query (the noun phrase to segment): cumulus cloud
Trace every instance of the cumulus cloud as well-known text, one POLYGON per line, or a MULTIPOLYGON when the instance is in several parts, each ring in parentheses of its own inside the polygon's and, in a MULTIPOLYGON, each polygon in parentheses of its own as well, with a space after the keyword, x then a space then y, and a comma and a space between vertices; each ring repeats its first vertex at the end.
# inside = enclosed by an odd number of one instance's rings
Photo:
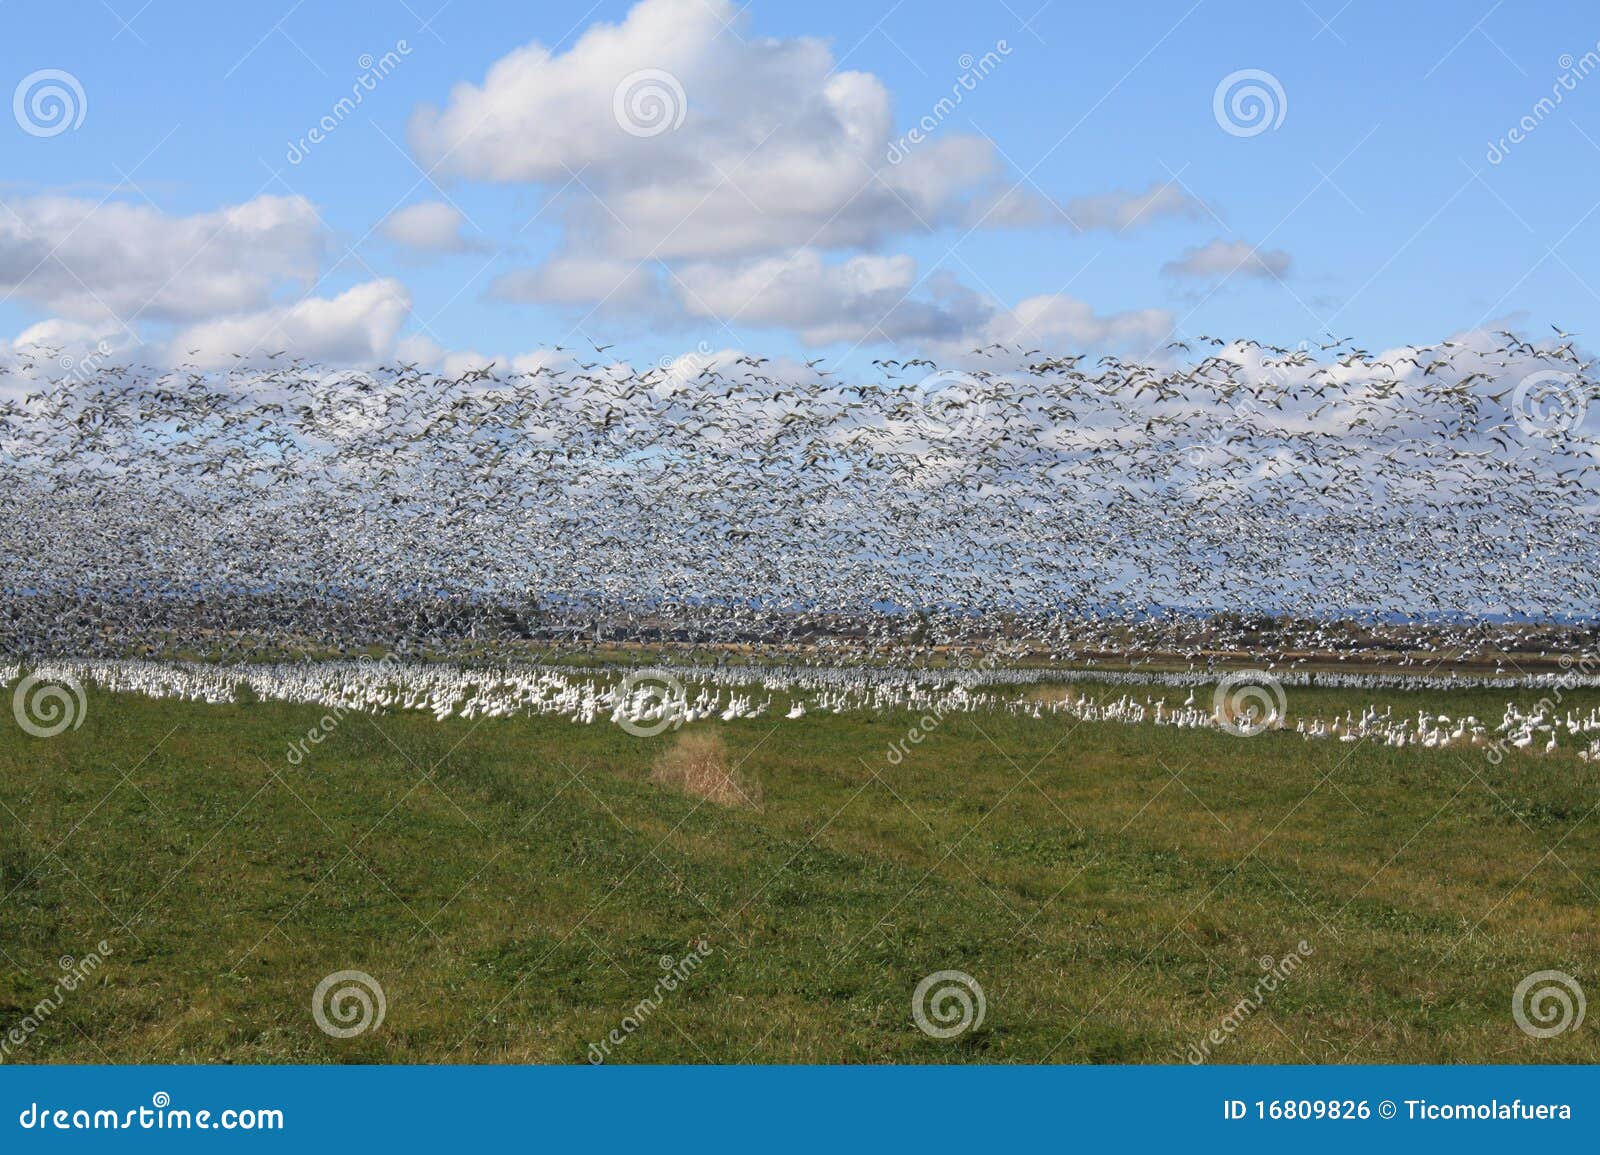
POLYGON ((1094 195, 1074 197, 1061 204, 1048 199, 1037 192, 1020 187, 1005 188, 973 199, 965 210, 969 225, 1018 226, 1059 225, 1080 232, 1099 230, 1120 233, 1168 219, 1196 219, 1204 213, 1204 206, 1172 182, 1157 183, 1138 193, 1119 190, 1094 195))
POLYGON ((409 137, 421 163, 458 176, 487 181, 545 184, 567 189, 566 219, 587 252, 662 259, 754 255, 800 244, 823 249, 871 247, 896 234, 920 232, 948 224, 1074 224, 1081 228, 1123 228, 1198 208, 1174 185, 1073 199, 1059 210, 1038 194, 1004 187, 1004 167, 987 139, 953 132, 924 142, 895 164, 887 159, 895 121, 888 92, 878 77, 859 71, 836 72, 831 50, 820 39, 747 37, 744 16, 729 0, 641 0, 620 24, 596 24, 562 54, 532 43, 495 62, 481 84, 458 84, 443 108, 424 106, 413 117, 409 137))
POLYGON ((1068 217, 1081 229, 1099 228, 1123 231, 1168 217, 1198 218, 1205 208, 1174 182, 1153 183, 1141 193, 1118 191, 1072 199, 1067 206, 1068 217))
POLYGON ((827 43, 811 37, 774 38, 751 35, 745 13, 730 0, 640 0, 619 23, 596 23, 560 53, 533 42, 495 61, 481 82, 457 84, 443 105, 418 108, 408 130, 413 151, 429 170, 470 180, 541 185, 552 189, 564 241, 544 265, 501 274, 490 292, 499 299, 566 304, 662 319, 704 318, 792 329, 808 341, 945 339, 976 332, 998 309, 966 291, 927 292, 907 257, 877 255, 893 239, 949 227, 1044 227, 1122 231, 1176 216, 1193 216, 1200 206, 1171 183, 1055 201, 1034 189, 1013 186, 993 144, 952 128, 890 158, 896 120, 888 91, 876 75, 840 70, 827 43))
POLYGON ((55 318, 50 318, 27 327, 13 340, 0 344, 0 348, 10 350, 33 349, 71 352, 123 346, 127 341, 124 331, 114 324, 91 324, 55 318))
POLYGON ((897 166, 885 159, 893 125, 889 94, 877 77, 861 72, 835 72, 831 51, 821 39, 746 37, 743 17, 729 0, 641 0, 620 24, 595 24, 562 54, 534 42, 495 62, 481 84, 458 84, 443 108, 423 107, 414 115, 409 135, 420 162, 453 175, 486 181, 534 183, 564 188, 565 218, 586 252, 667 259, 749 255, 773 250, 775 238, 794 238, 824 248, 871 246, 897 233, 921 231, 961 219, 966 198, 996 181, 1002 169, 989 142, 957 134, 927 143, 897 166))
POLYGON ((1233 275, 1259 278, 1280 279, 1288 273, 1291 263, 1291 255, 1281 250, 1262 250, 1242 240, 1227 241, 1217 238, 1204 245, 1190 248, 1179 258, 1163 265, 1162 270, 1167 275, 1197 278, 1222 279, 1233 275))
POLYGON ((690 263, 676 272, 683 307, 690 315, 715 320, 728 325, 794 329, 811 345, 878 340, 913 341, 956 339, 986 318, 992 310, 974 294, 946 284, 941 299, 927 292, 917 293, 920 281, 915 260, 908 256, 859 255, 831 263, 815 250, 803 250, 779 257, 762 258, 730 266, 716 262, 690 263))
POLYGON ((716 262, 687 265, 679 272, 686 312, 731 325, 793 328, 811 345, 886 341, 962 353, 974 342, 1117 348, 1144 347, 1165 335, 1172 327, 1172 314, 1156 309, 1098 315, 1089 304, 1063 295, 1040 295, 1010 307, 968 289, 946 273, 922 278, 912 257, 861 255, 832 263, 812 249, 780 257, 764 258, 730 267, 716 262))
POLYGON ((0 337, 0 386, 0 401, 17 401, 37 389, 41 382, 66 378, 92 370, 123 352, 128 343, 123 330, 115 326, 97 326, 53 318, 27 327, 14 338, 0 337))
POLYGON ((1035 345, 1048 350, 1069 347, 1101 347, 1144 351, 1169 334, 1173 327, 1173 316, 1169 311, 1151 308, 1104 314, 1097 313, 1088 303, 1059 294, 1029 297, 1010 309, 997 312, 984 326, 982 340, 1009 345, 1035 345))
MULTIPOLYGON (((0 216, 0 292, 52 314, 0 345, 0 353, 33 357, 48 349, 57 359, 133 355, 152 363, 228 366, 281 350, 333 363, 362 363, 392 356, 399 331, 411 313, 411 293, 398 281, 379 278, 332 296, 310 296, 327 250, 328 234, 312 205, 300 196, 262 198, 193 215, 173 215, 151 205, 58 196, 11 200, 0 216)), ((439 222, 413 217, 408 223, 415 239, 440 240, 439 222)))
POLYGON ((974 291, 944 270, 923 275, 910 255, 857 254, 839 259, 807 247, 779 255, 737 260, 686 261, 662 273, 652 264, 600 259, 559 258, 539 268, 506 274, 495 283, 494 294, 502 299, 586 305, 597 316, 611 310, 681 323, 710 321, 738 339, 751 330, 787 330, 814 346, 887 342, 963 352, 975 341, 1009 343, 1026 341, 1113 348, 1133 347, 1159 338, 1171 329, 1172 315, 1160 309, 1098 315, 1089 304, 1059 294, 1033 297, 1011 308, 974 291))
POLYGON ((398 210, 384 220, 382 230, 387 237, 406 247, 433 252, 465 252, 482 246, 463 235, 464 218, 460 211, 450 204, 435 201, 417 203, 398 210))
POLYGON ((284 284, 311 284, 324 251, 325 233, 311 205, 303 198, 266 196, 215 211, 185 216, 169 215, 150 205, 62 196, 42 196, 11 201, 0 217, 0 292, 72 320, 99 323, 112 319, 131 325, 143 320, 183 322, 227 312, 262 308, 284 284))
POLYGON ((171 345, 175 357, 185 358, 200 367, 230 366, 240 359, 263 359, 281 350, 312 359, 336 363, 368 363, 392 357, 398 332, 410 315, 412 300, 409 291, 399 281, 384 279, 360 284, 333 298, 307 297, 291 305, 274 307, 197 324, 174 334, 171 345))

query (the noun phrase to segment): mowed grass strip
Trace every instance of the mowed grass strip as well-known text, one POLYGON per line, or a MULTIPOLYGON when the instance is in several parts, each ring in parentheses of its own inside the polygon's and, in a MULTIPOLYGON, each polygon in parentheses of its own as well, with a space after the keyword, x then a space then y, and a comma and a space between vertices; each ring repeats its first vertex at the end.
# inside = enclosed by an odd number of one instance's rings
MULTIPOLYGON (((17 1028, 6 1062, 587 1062, 604 1039, 609 1062, 1180 1062, 1214 1028, 1216 1062, 1600 1062, 1600 1022, 1545 1040, 1524 1035, 1511 1016, 1512 989, 1531 971, 1557 969, 1600 991, 1600 774, 1567 751, 1488 762, 1481 750, 1392 750, 1372 745, 980 714, 945 717, 908 745, 912 715, 824 715, 703 725, 642 740, 611 726, 542 718, 434 721, 429 715, 348 715, 295 761, 288 752, 326 713, 272 702, 214 706, 90 692, 83 726, 48 740, 0 726, 0 1038, 17 1028), (676 743, 702 728, 721 736, 721 757, 761 804, 727 806, 652 780, 676 743), (910 996, 922 977, 946 969, 971 974, 986 994, 983 1024, 951 1040, 930 1039, 913 1022, 910 996), (383 1024, 349 1039, 329 1037, 312 1018, 312 993, 323 977, 348 969, 372 975, 385 993, 383 1024), (88 981, 40 1016, 64 970, 105 941, 111 950, 88 981), (1241 1015, 1270 961, 1305 943, 1308 954, 1290 977, 1241 1015), (705 960, 669 991, 659 981, 703 942, 705 960)), ((1400 712, 1474 713, 1494 724, 1504 693, 1386 694, 1400 712)), ((1329 717, 1367 702, 1350 692, 1292 691, 1295 710, 1329 717)))

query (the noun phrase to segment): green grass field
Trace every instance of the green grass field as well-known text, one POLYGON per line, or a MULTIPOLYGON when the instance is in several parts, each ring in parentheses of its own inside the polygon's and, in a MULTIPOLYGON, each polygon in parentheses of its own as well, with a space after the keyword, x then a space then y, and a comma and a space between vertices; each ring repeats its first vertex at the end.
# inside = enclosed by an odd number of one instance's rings
MULTIPOLYGON (((1177 1062, 1214 1029, 1213 1062, 1600 1062, 1600 1015, 1552 1039, 1527 1036, 1512 1017, 1512 989, 1531 971, 1562 970, 1600 991, 1600 775, 1569 752, 1490 764, 1480 751, 1393 750, 1358 744, 980 714, 946 718, 894 765, 887 752, 915 720, 866 714, 714 724, 765 801, 760 809, 720 807, 652 783, 649 771, 675 734, 640 740, 613 726, 540 719, 435 722, 429 715, 349 716, 296 766, 285 755, 325 711, 270 703, 207 706, 90 691, 82 728, 45 740, 0 723, 0 1034, 7 1062, 581 1062, 615 1029, 610 1062, 1177 1062), (946 969, 969 973, 986 995, 983 1024, 953 1039, 931 1039, 913 1023, 911 995, 922 977, 946 969), (327 974, 362 970, 382 984, 385 1021, 353 1038, 331 1038, 313 1021, 312 992, 327 974), (91 978, 40 1019, 67 957, 82 958, 104 939, 110 950, 91 978), (1310 956, 1251 1012, 1235 1010, 1264 975, 1260 959, 1290 956, 1304 940, 1310 956), (703 939, 710 952, 696 971, 642 1013, 670 959, 683 960, 703 939)), ((1383 694, 1381 700, 1497 719, 1506 693, 1383 694)), ((1364 704, 1370 696, 1297 689, 1291 709, 1327 715, 1364 704)))

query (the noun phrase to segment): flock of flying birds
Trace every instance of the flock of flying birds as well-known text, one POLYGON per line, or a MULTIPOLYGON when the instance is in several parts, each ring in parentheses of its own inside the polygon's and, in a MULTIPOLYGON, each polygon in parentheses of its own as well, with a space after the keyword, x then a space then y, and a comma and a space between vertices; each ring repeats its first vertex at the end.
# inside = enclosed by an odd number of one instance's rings
POLYGON ((548 657, 641 644, 690 661, 754 654, 806 663, 934 665, 957 653, 1072 665, 1164 654, 1196 666, 1245 652, 1277 668, 1380 654, 1402 665, 1444 651, 1469 658, 1592 650, 1600 587, 1591 519, 1600 507, 1600 446, 1583 428, 1595 381, 1571 333, 1552 337, 1530 339, 1505 331, 1375 353, 1335 339, 1290 348, 1209 337, 1174 344, 1153 361, 987 345, 945 369, 923 358, 876 360, 877 380, 850 382, 817 362, 782 364, 746 353, 694 354, 645 369, 568 350, 443 374, 405 363, 354 371, 275 353, 225 371, 110 363, 69 369, 47 349, 0 365, 0 654, 20 659, 188 656, 237 659, 395 650, 433 657, 548 657))

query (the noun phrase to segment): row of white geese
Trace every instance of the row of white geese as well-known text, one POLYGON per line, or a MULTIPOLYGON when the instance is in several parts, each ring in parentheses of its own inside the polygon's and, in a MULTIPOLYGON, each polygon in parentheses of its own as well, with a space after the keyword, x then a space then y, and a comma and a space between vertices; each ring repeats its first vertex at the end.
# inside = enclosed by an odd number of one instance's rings
POLYGON ((1341 718, 1298 721, 1297 730, 1308 738, 1335 738, 1346 743, 1370 739, 1395 747, 1414 745, 1426 748, 1441 748, 1464 744, 1491 748, 1500 756, 1510 749, 1555 753, 1563 734, 1578 743, 1578 758, 1600 760, 1600 740, 1588 736, 1600 732, 1600 710, 1591 709, 1581 713, 1543 703, 1526 712, 1512 702, 1507 702, 1501 722, 1492 729, 1471 714, 1457 717, 1418 710, 1415 720, 1393 717, 1391 706, 1382 712, 1370 706, 1358 716, 1349 711, 1341 718))
MULTIPOLYGON (((119 660, 47 661, 27 671, 34 684, 95 685, 109 691, 220 704, 246 697, 319 706, 334 712, 427 711, 437 719, 553 715, 586 725, 603 721, 651 732, 689 722, 858 712, 910 712, 926 724, 953 714, 996 711, 1031 717, 1066 716, 1075 720, 1254 733, 1263 729, 1286 730, 1280 686, 1275 704, 1267 691, 1259 696, 1266 709, 1243 719, 1201 681, 1182 674, 1189 696, 1177 705, 1147 692, 1089 693, 1028 688, 1016 671, 915 671, 835 667, 735 667, 622 671, 550 666, 480 668, 386 660, 234 665, 119 660)), ((1585 761, 1600 761, 1600 709, 1563 709, 1559 692, 1526 710, 1508 701, 1499 724, 1419 710, 1414 717, 1375 706, 1331 718, 1299 717, 1292 728, 1306 740, 1371 741, 1393 747, 1442 748, 1461 745, 1487 747, 1495 761, 1512 750, 1553 753, 1565 738, 1585 761)), ((18 681, 25 668, 15 663, 0 665, 0 685, 18 681)), ((14 710, 23 710, 20 685, 14 710)))

